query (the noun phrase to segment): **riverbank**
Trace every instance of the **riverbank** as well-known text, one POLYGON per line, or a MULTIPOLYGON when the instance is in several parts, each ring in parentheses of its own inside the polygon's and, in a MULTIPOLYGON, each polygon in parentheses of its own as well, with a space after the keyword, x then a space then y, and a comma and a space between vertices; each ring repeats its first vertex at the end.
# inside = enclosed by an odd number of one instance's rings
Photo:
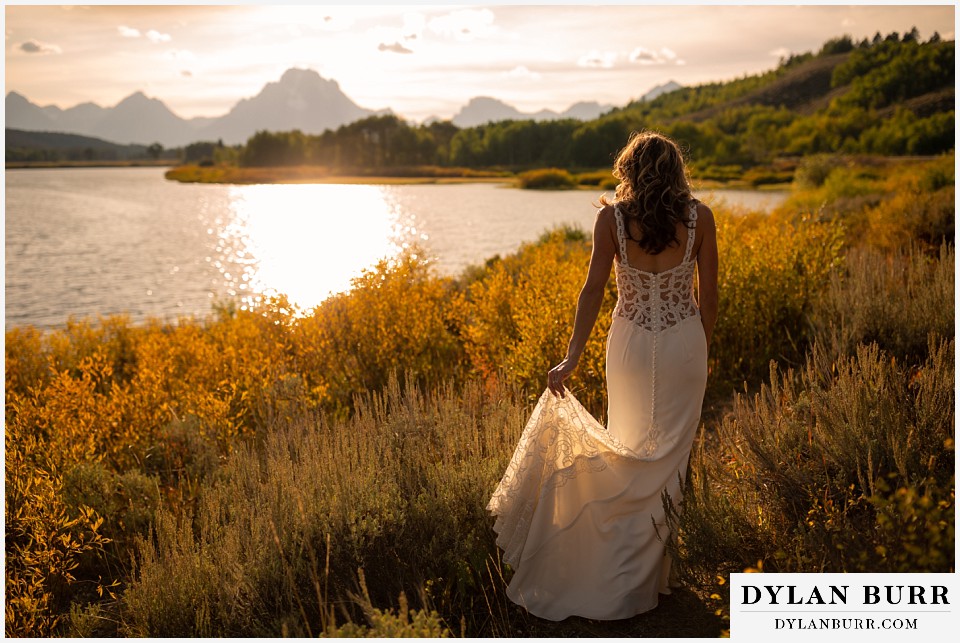
MULTIPOLYGON (((576 173, 563 170, 536 170, 519 173, 499 169, 479 170, 468 168, 425 166, 382 168, 371 171, 360 168, 336 170, 323 166, 304 165, 277 167, 242 167, 227 165, 205 166, 189 164, 173 167, 165 173, 165 179, 185 183, 222 184, 362 184, 395 185, 480 183, 503 183, 526 189, 569 189, 614 191, 617 183, 608 169, 576 173), (557 173, 564 174, 558 181, 557 173)), ((729 177, 709 171, 701 173, 694 172, 691 178, 695 189, 704 190, 743 189, 747 190, 770 191, 789 189, 793 178, 793 167, 788 170, 754 170, 745 175, 729 177)))
POLYGON ((107 160, 77 161, 9 161, 5 163, 5 169, 31 169, 54 168, 91 168, 114 167, 171 167, 177 164, 176 159, 141 159, 139 160, 121 160, 111 161, 107 160))
POLYGON ((430 166, 385 168, 370 173, 359 168, 336 171, 324 166, 303 165, 278 167, 242 167, 226 165, 204 166, 189 164, 175 167, 165 173, 165 179, 186 183, 239 184, 296 184, 301 183, 324 184, 446 184, 470 182, 509 182, 513 176, 510 172, 494 170, 474 170, 466 168, 443 168, 430 166))

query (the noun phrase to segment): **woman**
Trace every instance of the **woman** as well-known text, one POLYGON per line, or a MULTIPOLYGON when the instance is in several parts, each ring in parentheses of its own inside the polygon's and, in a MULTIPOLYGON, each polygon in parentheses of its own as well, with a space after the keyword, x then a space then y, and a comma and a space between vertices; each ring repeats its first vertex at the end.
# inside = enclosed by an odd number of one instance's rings
POLYGON ((588 275, 579 297, 573 332, 565 358, 548 373, 548 385, 525 428, 512 459, 487 508, 497 517, 495 528, 505 561, 516 570, 507 590, 508 596, 536 616, 557 621, 572 615, 605 620, 627 618, 657 607, 659 593, 667 593, 670 562, 665 546, 669 536, 664 517, 664 501, 678 503, 691 447, 698 426, 707 375, 707 351, 718 311, 716 226, 710 209, 692 197, 680 149, 672 140, 653 132, 635 133, 615 161, 614 176, 620 180, 613 203, 601 197, 588 275), (607 340, 608 426, 603 428, 562 385, 576 367, 597 318, 612 263, 616 271, 618 298, 607 340))

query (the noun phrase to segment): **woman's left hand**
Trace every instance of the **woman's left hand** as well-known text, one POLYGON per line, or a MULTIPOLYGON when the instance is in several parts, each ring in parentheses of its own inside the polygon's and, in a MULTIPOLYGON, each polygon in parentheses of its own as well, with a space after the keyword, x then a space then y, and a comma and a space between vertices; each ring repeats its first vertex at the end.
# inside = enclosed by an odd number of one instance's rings
POLYGON ((562 398, 565 397, 565 391, 563 383, 572 373, 577 365, 577 361, 566 358, 548 372, 548 387, 554 395, 562 398))

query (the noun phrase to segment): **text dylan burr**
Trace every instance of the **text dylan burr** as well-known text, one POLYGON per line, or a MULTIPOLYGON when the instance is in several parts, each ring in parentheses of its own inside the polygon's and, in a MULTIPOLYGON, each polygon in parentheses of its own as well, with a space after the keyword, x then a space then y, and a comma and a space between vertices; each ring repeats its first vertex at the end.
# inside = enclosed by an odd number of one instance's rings
MULTIPOLYGON (((743 585, 743 605, 758 604, 763 600, 766 605, 828 605, 847 604, 850 585, 828 585, 825 589, 815 586, 810 589, 802 588, 792 585, 743 585)), ((863 598, 862 605, 946 605, 950 604, 947 597, 948 591, 946 586, 933 585, 929 586, 917 585, 863 585, 863 598)))

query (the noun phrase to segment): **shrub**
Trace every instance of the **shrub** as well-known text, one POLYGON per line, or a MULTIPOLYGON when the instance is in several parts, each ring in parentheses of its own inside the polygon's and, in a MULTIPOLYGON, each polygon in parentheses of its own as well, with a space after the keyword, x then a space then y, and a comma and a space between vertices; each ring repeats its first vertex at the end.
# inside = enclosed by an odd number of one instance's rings
POLYGON ((734 413, 720 424, 718 454, 698 461, 700 481, 685 498, 685 505, 698 508, 677 520, 688 554, 687 565, 712 565, 705 559, 717 552, 717 526, 704 524, 701 517, 720 518, 722 556, 738 556, 742 567, 762 560, 766 569, 788 572, 837 572, 952 571, 953 564, 954 405, 953 338, 932 343, 928 359, 916 371, 881 352, 876 346, 859 346, 855 356, 828 362, 815 352, 799 375, 771 367, 770 382, 751 400, 737 395, 734 413))
POLYGON ((310 399, 330 410, 349 411, 356 393, 369 390, 376 391, 384 387, 392 370, 408 373, 424 386, 433 385, 450 376, 456 377, 463 354, 459 343, 456 299, 449 279, 435 276, 429 264, 414 250, 392 262, 383 261, 354 280, 350 291, 327 299, 294 325, 290 336, 310 399))
POLYGON ((719 318, 711 341, 710 356, 711 385, 727 389, 740 387, 744 381, 755 382, 760 381, 771 359, 796 364, 801 362, 810 338, 810 329, 807 318, 820 291, 839 262, 842 243, 840 226, 807 220, 798 223, 778 222, 756 214, 739 216, 716 212, 719 261, 719 318))
MULTIPOLYGON (((485 378, 503 377, 519 385, 535 400, 545 387, 547 371, 563 358, 573 326, 578 295, 585 279, 590 258, 590 248, 583 240, 583 232, 572 236, 570 231, 558 230, 543 237, 536 244, 524 244, 516 255, 490 265, 483 278, 470 285, 464 305, 462 335, 466 353, 475 370, 485 378)), ((597 324, 574 375, 567 384, 588 408, 599 413, 603 406, 604 366, 604 342, 615 300, 615 286, 611 279, 597 324)))
POLYGON ((608 169, 603 171, 589 172, 577 174, 575 178, 577 185, 584 186, 596 186, 603 190, 615 190, 619 182, 608 169))
POLYGON ((820 154, 816 154, 803 157, 796 170, 794 179, 800 187, 807 188, 817 188, 823 185, 826 180, 836 168, 841 167, 844 163, 837 157, 832 155, 820 154))
POLYGON ((554 168, 535 170, 520 173, 517 178, 518 187, 525 189, 572 189, 576 187, 577 183, 573 176, 566 170, 554 168))
POLYGON ((350 621, 338 627, 329 624, 323 635, 333 637, 398 638, 446 638, 450 636, 449 630, 435 611, 417 610, 410 609, 405 595, 401 593, 398 600, 399 606, 397 610, 382 610, 373 606, 363 575, 360 575, 361 595, 352 597, 360 606, 369 625, 359 625, 350 621))
POLYGON ((103 520, 89 507, 68 507, 60 493, 62 482, 60 474, 55 470, 45 468, 42 456, 32 451, 42 446, 28 439, 21 443, 8 434, 5 462, 5 569, 6 573, 5 606, 5 632, 7 636, 47 637, 56 633, 69 607, 71 595, 80 581, 97 583, 97 579, 77 577, 79 567, 100 554, 109 540, 98 532, 103 520))
POLYGON ((955 253, 953 248, 942 245, 936 258, 914 249, 887 256, 872 248, 852 249, 846 256, 841 269, 831 275, 828 286, 813 308, 811 318, 817 344, 830 360, 853 354, 859 344, 875 343, 882 349, 908 364, 918 363, 927 357, 929 335, 944 339, 953 335, 955 319, 953 302, 954 288, 955 253))

